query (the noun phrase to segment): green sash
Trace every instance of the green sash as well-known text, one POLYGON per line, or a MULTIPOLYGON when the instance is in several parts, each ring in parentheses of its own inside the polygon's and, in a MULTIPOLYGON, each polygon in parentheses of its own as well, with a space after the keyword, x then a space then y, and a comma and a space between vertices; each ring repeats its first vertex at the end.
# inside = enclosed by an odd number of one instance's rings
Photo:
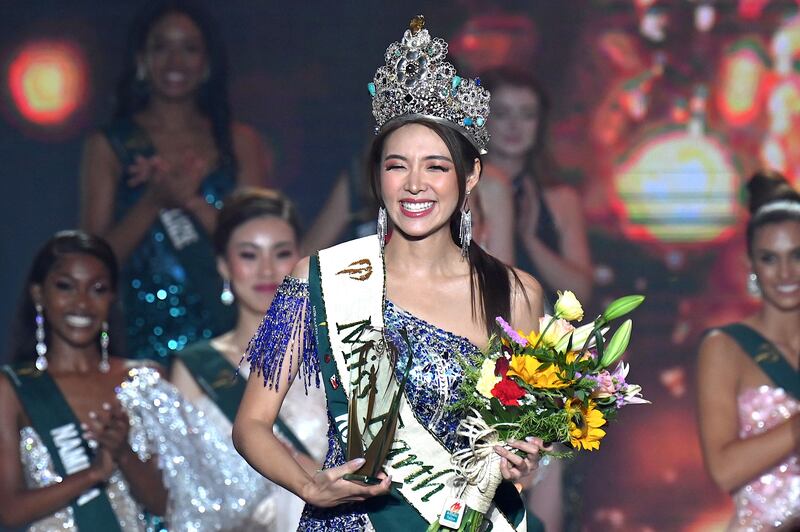
MULTIPOLYGON (((343 388, 348 381, 340 375, 332 351, 327 328, 328 324, 322 289, 319 259, 317 255, 310 257, 309 272, 309 294, 313 312, 320 365, 329 411, 336 427, 336 436, 342 449, 346 447, 341 431, 346 427, 348 416, 348 400, 343 388)), ((372 525, 380 532, 391 531, 426 530, 429 524, 401 493, 394 484, 389 495, 369 499, 364 503, 372 525)), ((495 505, 516 528, 525 518, 525 509, 517 491, 511 483, 503 482, 498 489, 495 498, 495 505)), ((416 459, 416 455, 409 455, 408 460, 416 459)), ((393 452, 389 453, 390 460, 393 452)))
MULTIPOLYGON (((210 240, 205 235, 205 229, 189 213, 179 209, 169 209, 161 212, 155 223, 157 230, 165 234, 165 239, 179 259, 188 279, 193 291, 199 294, 211 317, 210 323, 214 323, 222 331, 230 329, 234 326, 235 316, 234 308, 222 305, 219 296, 223 284, 216 267, 216 258, 210 240)), ((126 120, 115 123, 115 133, 107 132, 106 136, 124 168, 134 164, 136 156, 151 157, 157 153, 147 133, 132 120, 126 120)), ((128 186, 123 183, 119 186, 128 186)))
POLYGON ((742 323, 736 323, 718 328, 723 332, 735 340, 742 350, 748 354, 751 358, 776 386, 782 388, 796 399, 800 401, 800 373, 792 367, 776 346, 754 329, 742 323))
MULTIPOLYGON (((237 378, 237 369, 217 350, 207 340, 194 343, 177 354, 197 383, 209 397, 220 409, 230 422, 233 423, 239 406, 243 397, 246 385, 243 379, 237 378)), ((294 433, 284 421, 277 417, 275 424, 280 435, 290 442, 296 450, 305 454, 310 455, 307 448, 294 433)))
MULTIPOLYGON (((57 474, 63 478, 67 476, 89 468, 94 454, 82 436, 80 424, 57 385, 47 372, 39 372, 30 366, 20 365, 15 367, 3 366, 2 371, 7 374, 32 425, 46 447, 57 474)), ((79 530, 121 531, 118 519, 112 508, 104 488, 99 485, 91 488, 75 499, 71 505, 76 525, 79 530)))

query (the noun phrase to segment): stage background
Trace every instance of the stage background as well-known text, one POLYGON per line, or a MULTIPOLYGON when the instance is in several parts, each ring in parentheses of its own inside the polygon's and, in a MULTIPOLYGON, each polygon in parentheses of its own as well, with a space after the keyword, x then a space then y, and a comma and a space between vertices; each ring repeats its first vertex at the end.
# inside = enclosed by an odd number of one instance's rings
MULTIPOLYGON (((306 220, 311 221, 337 175, 362 148, 372 129, 367 86, 389 42, 400 38, 410 16, 423 11, 433 34, 448 37, 462 67, 474 71, 494 62, 509 61, 530 69, 546 84, 555 107, 549 142, 561 178, 581 189, 589 224, 597 284, 592 313, 618 294, 646 293, 648 300, 638 313, 629 359, 633 367, 631 375, 654 405, 626 409, 598 452, 581 458, 569 470, 569 480, 580 503, 576 527, 582 530, 681 531, 721 530, 730 513, 728 499, 711 485, 702 467, 694 419, 694 362, 698 339, 706 327, 736 319, 754 307, 744 291, 747 270, 742 243, 742 183, 753 169, 769 164, 793 178, 800 163, 800 84, 794 58, 800 45, 795 2, 752 0, 714 2, 623 0, 367 2, 265 2, 231 0, 207 3, 219 22, 230 58, 231 90, 236 117, 255 126, 268 141, 275 155, 275 182, 298 202, 306 220)), ((54 232, 77 224, 78 172, 82 139, 109 118, 128 24, 140 3, 96 0, 4 2, 0 24, 0 181, 2 188, 0 263, 0 322, 9 325, 33 251, 54 232), (77 53, 76 71, 84 84, 73 113, 52 125, 37 125, 25 117, 13 99, 13 65, 26 52, 41 46, 77 53)), ((8 342, 7 327, 2 327, 2 346, 8 342)))

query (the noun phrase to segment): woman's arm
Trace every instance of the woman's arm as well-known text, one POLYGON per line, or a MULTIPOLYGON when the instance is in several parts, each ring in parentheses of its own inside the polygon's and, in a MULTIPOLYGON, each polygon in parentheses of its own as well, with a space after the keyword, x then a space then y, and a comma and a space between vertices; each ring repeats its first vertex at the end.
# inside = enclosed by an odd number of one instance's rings
POLYGON ((4 527, 21 527, 52 514, 68 506, 85 491, 107 480, 113 471, 114 464, 108 452, 100 452, 91 467, 66 477, 61 482, 42 488, 26 488, 19 449, 19 420, 22 414, 22 409, 11 384, 4 376, 0 376, 0 524, 4 527))
POLYGON ((237 186, 244 186, 264 187, 271 182, 272 160, 269 152, 260 134, 250 126, 241 123, 233 122, 231 130, 233 148, 238 167, 237 186))
POLYGON ((88 138, 84 146, 80 172, 81 178, 80 227, 86 231, 104 237, 112 247, 119 262, 123 263, 141 240, 157 217, 161 207, 157 204, 149 187, 138 202, 130 209, 118 223, 114 225, 114 210, 116 191, 122 171, 121 165, 106 138, 100 133, 96 133, 88 138))
POLYGON ((535 231, 523 231, 520 236, 525 250, 546 284, 557 289, 572 290, 585 306, 591 297, 592 285, 592 267, 581 202, 574 190, 569 187, 559 187, 544 191, 545 199, 553 214, 560 239, 560 248, 557 254, 539 240, 535 231))
MULTIPOLYGON (((303 355, 296 349, 297 343, 292 343, 283 357, 280 373, 282 381, 266 387, 256 373, 251 374, 233 426, 233 441, 236 448, 252 467, 274 482, 282 486, 310 504, 321 507, 330 507, 347 502, 361 501, 368 497, 388 493, 391 481, 387 476, 380 485, 372 486, 362 486, 341 478, 344 474, 355 471, 363 464, 363 460, 354 460, 342 466, 309 475, 273 433, 273 426, 289 387, 297 375, 303 355)), ((297 277, 308 277, 308 258, 299 261, 292 274, 297 277)), ((299 316, 298 323, 310 324, 310 316, 299 316)), ((292 334, 293 338, 303 338, 302 334, 292 334)))
POLYGON ((737 400, 741 367, 731 355, 740 350, 735 342, 722 333, 716 332, 709 335, 700 346, 698 368, 698 409, 700 436, 706 467, 715 483, 724 491, 731 492, 776 465, 791 453, 800 450, 800 415, 796 415, 785 422, 757 436, 742 440, 738 435, 739 428, 737 400))
POLYGON ((538 331, 539 323, 539 318, 543 316, 543 291, 538 281, 526 272, 515 268, 514 271, 519 279, 519 283, 511 276, 512 295, 511 308, 511 324, 515 329, 519 329, 525 331, 538 331))
POLYGON ((309 254, 334 245, 347 226, 351 218, 349 199, 349 192, 350 180, 348 174, 342 173, 338 178, 324 205, 303 239, 302 246, 303 252, 309 254))

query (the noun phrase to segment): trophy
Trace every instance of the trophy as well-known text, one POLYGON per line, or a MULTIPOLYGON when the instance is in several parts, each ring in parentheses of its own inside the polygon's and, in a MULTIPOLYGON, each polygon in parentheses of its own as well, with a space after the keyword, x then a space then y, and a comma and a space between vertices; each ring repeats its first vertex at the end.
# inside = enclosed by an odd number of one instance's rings
POLYGON ((409 349, 406 363, 399 382, 395 375, 395 366, 398 359, 398 349, 381 333, 379 341, 369 341, 359 352, 359 356, 350 371, 356 370, 356 378, 351 380, 348 413, 347 444, 346 452, 348 461, 357 458, 365 458, 365 463, 354 473, 343 476, 347 480, 370 485, 379 484, 382 480, 377 477, 391 448, 399 417, 399 406, 412 364, 412 356, 406 330, 402 329, 399 333, 409 349))

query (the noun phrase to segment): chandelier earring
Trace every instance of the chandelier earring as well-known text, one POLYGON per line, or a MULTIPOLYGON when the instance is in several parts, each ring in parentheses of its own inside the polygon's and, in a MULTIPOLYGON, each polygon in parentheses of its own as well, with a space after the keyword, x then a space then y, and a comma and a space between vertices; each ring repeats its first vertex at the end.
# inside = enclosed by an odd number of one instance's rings
POLYGON ((35 366, 38 371, 42 372, 46 370, 48 366, 48 362, 46 356, 47 350, 47 346, 45 342, 45 321, 43 312, 43 308, 40 303, 36 303, 35 308, 36 314, 35 319, 36 329, 35 333, 36 343, 36 348, 37 357, 35 362, 35 366))
POLYGON ((100 336, 101 360, 98 366, 98 370, 102 373, 108 373, 110 370, 109 355, 108 350, 110 342, 109 331, 109 325, 107 321, 103 321, 100 336))
POLYGON ((377 234, 381 250, 383 251, 385 244, 386 237, 388 229, 388 219, 386 210, 382 205, 378 211, 377 230, 377 234))
POLYGON ((228 306, 232 305, 235 300, 235 296, 231 289, 231 282, 227 279, 223 279, 223 287, 222 291, 220 295, 220 300, 223 305, 228 306))
POLYGON ((758 282, 758 275, 751 271, 747 278, 747 290, 750 295, 756 297, 761 297, 762 293, 760 286, 758 282))
POLYGON ((467 189, 464 205, 461 211, 461 217, 459 231, 461 246, 461 251, 462 257, 467 257, 469 252, 469 248, 472 238, 472 214, 469 208, 468 203, 470 191, 467 189))

